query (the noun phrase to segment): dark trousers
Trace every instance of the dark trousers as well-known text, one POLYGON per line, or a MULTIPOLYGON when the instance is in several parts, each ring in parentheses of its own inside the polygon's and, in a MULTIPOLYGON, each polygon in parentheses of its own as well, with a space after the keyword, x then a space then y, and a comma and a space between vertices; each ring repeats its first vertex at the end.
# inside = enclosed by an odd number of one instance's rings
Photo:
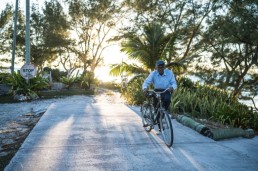
MULTIPOLYGON (((171 93, 168 91, 165 92, 161 94, 161 99, 163 103, 163 105, 166 111, 167 109, 168 111, 171 101, 171 93)), ((154 98, 154 105, 156 109, 157 107, 158 100, 155 96, 154 98)), ((155 89, 155 91, 160 92, 164 91, 164 89, 155 89)))

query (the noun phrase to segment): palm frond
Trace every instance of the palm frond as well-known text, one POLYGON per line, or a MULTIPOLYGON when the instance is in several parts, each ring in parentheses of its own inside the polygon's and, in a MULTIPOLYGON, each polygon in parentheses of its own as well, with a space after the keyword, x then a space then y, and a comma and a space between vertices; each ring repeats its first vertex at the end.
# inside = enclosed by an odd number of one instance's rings
POLYGON ((186 65, 182 62, 171 62, 167 64, 166 67, 173 70, 176 75, 179 75, 185 72, 187 69, 186 65))
POLYGON ((142 82, 147 76, 147 74, 138 74, 136 75, 129 80, 127 84, 132 84, 130 83, 134 82, 134 80, 138 79, 142 79, 142 82))
POLYGON ((125 62, 120 63, 122 64, 115 64, 111 65, 111 69, 109 73, 110 75, 115 76, 120 76, 124 74, 129 75, 140 73, 148 73, 148 71, 144 70, 142 67, 138 66, 135 64, 128 64, 125 62))

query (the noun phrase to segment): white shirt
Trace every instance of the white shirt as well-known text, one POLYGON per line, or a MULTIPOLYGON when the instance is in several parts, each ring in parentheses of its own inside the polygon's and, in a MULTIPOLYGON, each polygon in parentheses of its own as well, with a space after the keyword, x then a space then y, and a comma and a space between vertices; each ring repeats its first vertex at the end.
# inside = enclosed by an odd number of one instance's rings
POLYGON ((155 89, 166 89, 172 87, 173 87, 174 91, 177 87, 177 83, 175 79, 175 77, 172 71, 167 69, 164 69, 164 71, 163 75, 160 75, 158 71, 156 70, 150 73, 149 75, 144 82, 142 86, 142 89, 144 89, 148 88, 151 83, 153 83, 155 89))

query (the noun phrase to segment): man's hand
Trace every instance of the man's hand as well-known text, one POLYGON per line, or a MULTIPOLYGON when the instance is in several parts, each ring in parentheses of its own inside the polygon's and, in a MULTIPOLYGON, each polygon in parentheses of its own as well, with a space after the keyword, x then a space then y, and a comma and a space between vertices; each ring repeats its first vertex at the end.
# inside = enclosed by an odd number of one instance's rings
POLYGON ((169 90, 170 93, 173 93, 174 90, 173 87, 170 87, 169 90))
POLYGON ((144 91, 143 92, 145 96, 148 94, 148 89, 146 88, 142 90, 144 91))

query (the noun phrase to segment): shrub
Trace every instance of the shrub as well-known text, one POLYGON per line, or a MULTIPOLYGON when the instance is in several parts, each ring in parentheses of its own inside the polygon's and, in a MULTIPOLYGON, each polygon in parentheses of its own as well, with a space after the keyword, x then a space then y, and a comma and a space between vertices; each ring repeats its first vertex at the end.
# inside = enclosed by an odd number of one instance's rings
MULTIPOLYGON (((237 98, 232 95, 231 93, 213 86, 205 85, 201 85, 193 83, 190 79, 182 77, 183 78, 178 78, 178 89, 174 91, 171 101, 170 110, 174 113, 183 114, 187 113, 194 118, 211 120, 235 127, 247 128, 251 128, 258 131, 258 113, 254 111, 247 106, 239 102, 237 98)), ((129 104, 142 104, 145 99, 142 90, 142 84, 146 76, 142 75, 138 75, 129 81, 126 87, 121 93, 129 104)))
POLYGON ((90 89, 92 84, 96 83, 97 80, 94 78, 94 73, 92 72, 86 72, 81 78, 81 87, 83 87, 85 89, 90 89))
POLYGON ((108 88, 106 89, 111 89, 115 90, 120 89, 120 85, 118 83, 112 82, 101 82, 100 80, 99 85, 99 87, 108 88))
POLYGON ((61 71, 57 69, 51 69, 52 80, 56 82, 60 82, 61 81, 60 78, 65 77, 67 76, 67 72, 61 71))
POLYGON ((249 107, 245 105, 240 103, 237 98, 233 97, 231 93, 224 90, 219 89, 215 87, 204 85, 196 85, 195 91, 192 91, 187 88, 179 87, 175 92, 172 98, 172 102, 170 108, 174 113, 189 113, 193 117, 197 118, 214 120, 224 124, 230 125, 233 127, 252 128, 257 130, 258 124, 257 113, 252 111, 249 107))
POLYGON ((190 79, 186 77, 179 77, 177 80, 178 87, 182 87, 190 89, 195 89, 195 83, 190 79))
POLYGON ((142 91, 142 84, 144 80, 147 77, 144 75, 138 75, 134 77, 127 83, 127 84, 125 89, 123 89, 122 94, 125 98, 126 101, 130 104, 142 104, 145 99, 144 95, 142 91))
POLYGON ((10 75, 10 73, 0 73, 0 84, 4 84, 6 81, 6 80, 10 75))
POLYGON ((12 86, 11 91, 11 92, 13 95, 14 96, 19 95, 23 95, 27 97, 29 97, 29 99, 34 99, 38 98, 37 92, 40 90, 45 89, 49 87, 49 85, 46 79, 43 78, 38 75, 34 78, 27 81, 21 76, 19 72, 14 72, 13 75, 9 75, 8 79, 7 77, 5 84, 6 83, 12 86))
POLYGON ((60 78, 60 81, 67 86, 67 89, 71 89, 70 88, 76 81, 76 79, 77 78, 73 77, 68 78, 64 76, 60 78))

